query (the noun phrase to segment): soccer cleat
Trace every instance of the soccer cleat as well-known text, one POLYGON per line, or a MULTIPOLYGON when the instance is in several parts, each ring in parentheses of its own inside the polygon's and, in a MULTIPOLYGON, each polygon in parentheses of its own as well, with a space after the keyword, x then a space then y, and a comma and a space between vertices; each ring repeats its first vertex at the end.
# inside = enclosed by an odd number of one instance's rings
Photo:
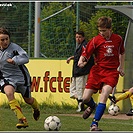
POLYGON ((37 121, 39 119, 40 115, 40 110, 38 109, 34 109, 33 112, 33 118, 37 121))
POLYGON ((90 131, 102 131, 101 128, 100 130, 96 124, 94 124, 90 127, 90 131))
POLYGON ((16 124, 16 126, 18 129, 23 128, 24 128, 28 127, 28 123, 25 117, 21 119, 20 118, 18 124, 16 124))
POLYGON ((125 114, 128 116, 133 116, 133 109, 131 109, 125 114))
POLYGON ((110 96, 110 94, 108 98, 115 104, 116 104, 116 100, 115 96, 110 96))
POLYGON ((81 103, 83 102, 79 102, 78 106, 78 110, 77 108, 76 112, 80 112, 84 111, 84 104, 81 103))
POLYGON ((90 116, 95 109, 97 105, 96 103, 95 106, 93 108, 89 107, 85 110, 83 114, 83 118, 86 119, 90 116))

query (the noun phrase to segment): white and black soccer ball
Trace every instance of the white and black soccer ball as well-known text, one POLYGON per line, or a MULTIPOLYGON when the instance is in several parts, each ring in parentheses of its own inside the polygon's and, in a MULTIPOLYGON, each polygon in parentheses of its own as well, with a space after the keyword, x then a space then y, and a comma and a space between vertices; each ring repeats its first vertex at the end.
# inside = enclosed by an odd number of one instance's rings
POLYGON ((114 104, 113 103, 110 107, 109 105, 108 112, 109 114, 113 116, 115 116, 119 114, 120 113, 120 109, 118 105, 114 104))
POLYGON ((60 119, 56 116, 50 116, 46 118, 44 122, 44 126, 45 130, 50 131, 59 131, 61 127, 61 123, 60 119))

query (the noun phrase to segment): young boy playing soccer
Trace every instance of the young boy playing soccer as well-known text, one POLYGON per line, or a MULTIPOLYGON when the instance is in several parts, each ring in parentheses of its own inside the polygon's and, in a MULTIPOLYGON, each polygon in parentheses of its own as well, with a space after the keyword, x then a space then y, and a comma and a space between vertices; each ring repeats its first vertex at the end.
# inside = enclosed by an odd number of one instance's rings
POLYGON ((87 119, 96 108, 96 111, 92 122, 90 126, 90 130, 93 131, 101 131, 101 130, 98 126, 98 122, 99 122, 106 108, 106 103, 109 95, 112 91, 112 90, 117 84, 119 76, 119 73, 122 77, 124 74, 123 70, 124 64, 124 51, 125 51, 122 37, 112 32, 112 19, 108 17, 102 17, 98 18, 97 25, 99 32, 99 34, 91 39, 88 43, 86 48, 83 52, 79 60, 78 64, 79 68, 84 66, 84 62, 88 61, 91 55, 94 54, 95 60, 95 65, 91 68, 87 83, 84 91, 83 98, 83 103, 89 106, 88 107, 85 111, 84 110, 83 117, 85 119, 87 119), (98 90, 102 90, 101 91, 100 97, 98 105, 94 102, 92 96, 94 92, 95 94, 98 90))
POLYGON ((33 109, 33 116, 35 120, 38 120, 40 115, 39 105, 38 104, 35 98, 31 97, 30 86, 31 86, 30 75, 25 65, 23 65, 29 62, 29 59, 27 53, 18 45, 14 43, 10 42, 10 35, 9 31, 5 28, 2 28, 1 26, 0 31, 0 88, 1 92, 5 93, 8 99, 10 108, 12 109, 17 117, 19 122, 16 125, 17 128, 24 128, 28 127, 28 123, 25 116, 23 114, 20 106, 18 102, 15 98, 14 93, 16 92, 21 93, 22 96, 25 102, 30 105, 33 109))

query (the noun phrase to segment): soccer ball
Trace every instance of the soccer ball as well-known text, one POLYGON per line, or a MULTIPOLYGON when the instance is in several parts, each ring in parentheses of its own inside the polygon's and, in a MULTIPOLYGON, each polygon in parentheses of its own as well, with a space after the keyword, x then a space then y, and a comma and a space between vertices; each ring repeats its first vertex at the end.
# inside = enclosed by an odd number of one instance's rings
POLYGON ((120 110, 119 106, 115 104, 111 104, 113 105, 109 106, 108 111, 109 114, 113 116, 115 116, 119 114, 120 110))
POLYGON ((44 126, 45 130, 50 131, 59 131, 61 127, 61 123, 60 119, 56 116, 50 116, 46 118, 44 122, 44 126))

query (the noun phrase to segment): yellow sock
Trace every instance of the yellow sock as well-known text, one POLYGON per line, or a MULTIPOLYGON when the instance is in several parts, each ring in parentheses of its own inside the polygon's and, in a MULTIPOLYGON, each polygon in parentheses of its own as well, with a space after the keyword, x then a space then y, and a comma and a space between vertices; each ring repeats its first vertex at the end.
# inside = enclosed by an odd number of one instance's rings
POLYGON ((133 109, 133 94, 130 98, 131 104, 133 109))
POLYGON ((132 93, 130 91, 126 91, 126 92, 117 97, 116 98, 117 103, 118 101, 126 99, 132 96, 132 93))
POLYGON ((36 99, 34 98, 33 97, 34 100, 32 105, 31 105, 33 109, 36 109, 34 110, 39 109, 39 105, 36 99))
POLYGON ((12 99, 14 100, 9 101, 9 105, 10 107, 14 112, 18 119, 20 119, 24 117, 23 113, 22 112, 21 108, 17 100, 16 99, 12 99))

